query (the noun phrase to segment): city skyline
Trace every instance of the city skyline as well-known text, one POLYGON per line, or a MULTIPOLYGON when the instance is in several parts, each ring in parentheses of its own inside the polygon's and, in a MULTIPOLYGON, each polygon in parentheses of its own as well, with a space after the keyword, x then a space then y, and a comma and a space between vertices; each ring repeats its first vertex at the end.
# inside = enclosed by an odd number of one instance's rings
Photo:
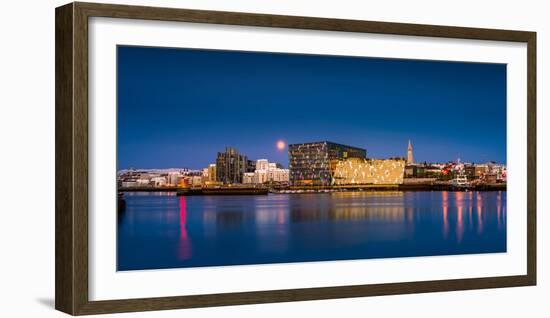
POLYGON ((415 162, 452 162, 459 158, 468 162, 489 162, 506 163, 506 65, 498 64, 445 62, 245 52, 131 47, 119 46, 118 51, 118 170, 130 168, 175 168, 202 169, 215 160, 216 154, 227 146, 235 147, 251 160, 266 159, 288 166, 288 144, 325 140, 367 149, 368 158, 406 157, 408 140, 412 142, 415 162))
MULTIPOLYGON (((139 167, 135 166, 118 169, 118 171, 135 170, 178 170, 187 169, 191 171, 199 171, 207 167, 211 164, 215 164, 215 159, 211 162, 205 163, 204 165, 198 168, 191 168, 187 166, 180 165, 180 166, 153 167, 139 167)), ((457 157, 457 158, 445 161, 417 161, 415 160, 413 164, 438 164, 457 163, 478 164, 482 164, 493 163, 501 165, 505 165, 505 163, 499 162, 492 160, 483 161, 477 162, 465 160, 463 158, 457 157)), ((247 159, 255 162, 263 160, 267 160, 274 163, 281 164, 284 168, 288 168, 288 165, 282 164, 284 163, 274 161, 264 156, 265 157, 253 158, 249 158, 247 159)), ((407 162, 407 156, 392 156, 383 158, 373 157, 368 157, 367 155, 366 159, 378 159, 399 158, 403 159, 407 162)), ((237 147, 228 146, 224 148, 234 148, 238 150, 237 147)), ((284 146, 288 148, 288 145, 284 146)))

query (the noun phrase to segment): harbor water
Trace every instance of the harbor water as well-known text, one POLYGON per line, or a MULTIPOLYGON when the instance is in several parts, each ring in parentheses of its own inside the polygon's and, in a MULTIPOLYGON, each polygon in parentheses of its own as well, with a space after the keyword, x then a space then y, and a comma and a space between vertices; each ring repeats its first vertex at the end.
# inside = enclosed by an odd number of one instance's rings
POLYGON ((452 192, 448 191, 408 192, 380 192, 350 192, 225 196, 177 196, 172 192, 129 192, 124 195, 126 207, 118 216, 117 241, 117 271, 132 270, 300 262, 424 256, 506 252, 506 191, 488 191, 452 192))

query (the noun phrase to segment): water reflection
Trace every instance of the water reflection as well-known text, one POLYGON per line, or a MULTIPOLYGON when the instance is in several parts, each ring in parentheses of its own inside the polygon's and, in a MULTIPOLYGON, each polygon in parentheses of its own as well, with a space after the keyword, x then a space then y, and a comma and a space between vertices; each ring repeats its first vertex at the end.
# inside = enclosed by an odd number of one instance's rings
POLYGON ((477 217, 478 225, 478 233, 482 233, 483 229, 483 217, 482 213, 483 205, 483 197, 481 194, 481 192, 478 192, 476 196, 477 217))
POLYGON ((459 243, 462 241, 462 237, 464 229, 463 217, 464 199, 464 192, 456 192, 455 195, 455 204, 457 208, 457 213, 456 234, 456 238, 459 243))
POLYGON ((179 220, 180 228, 180 235, 178 253, 178 258, 181 260, 185 260, 191 258, 192 254, 191 245, 190 239, 187 232, 186 223, 186 217, 187 213, 186 208, 186 198, 183 196, 178 197, 179 205, 179 212, 180 222, 179 220))
POLYGON ((306 261, 474 253, 501 252, 506 250, 506 192, 445 192, 357 192, 312 194, 271 194, 267 196, 210 196, 178 197, 171 194, 132 193, 126 196, 127 206, 125 213, 119 218, 118 235, 118 258, 119 270, 138 269, 306 261))
POLYGON ((255 201, 257 208, 255 214, 255 228, 257 240, 256 247, 261 253, 278 254, 284 254, 288 247, 290 235, 289 230, 290 211, 289 210, 290 203, 289 196, 285 195, 275 195, 270 197, 260 196, 256 197, 255 201))
POLYGON ((329 214, 330 219, 337 220, 358 220, 367 219, 391 222, 403 222, 405 218, 405 214, 404 197, 402 192, 358 192, 354 193, 350 193, 334 194, 329 214))
POLYGON ((444 191, 440 194, 442 194, 442 208, 443 214, 442 212, 443 220, 443 233, 445 238, 449 237, 448 236, 449 230, 448 211, 449 207, 448 196, 449 195, 447 191, 444 191))
POLYGON ((224 212, 220 212, 216 214, 216 221, 217 225, 220 225, 224 227, 234 227, 239 226, 241 222, 242 224, 243 218, 243 212, 241 211, 228 211, 224 212))

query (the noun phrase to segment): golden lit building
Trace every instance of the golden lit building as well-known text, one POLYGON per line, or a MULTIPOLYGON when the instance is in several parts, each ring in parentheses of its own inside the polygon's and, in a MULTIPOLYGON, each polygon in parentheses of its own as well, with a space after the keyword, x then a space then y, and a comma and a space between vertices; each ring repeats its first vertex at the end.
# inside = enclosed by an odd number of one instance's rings
POLYGON ((216 164, 210 164, 207 169, 208 173, 207 181, 213 182, 217 181, 216 178, 216 164))
POLYGON ((386 159, 382 160, 376 159, 348 158, 349 159, 334 161, 333 185, 353 185, 370 184, 381 185, 402 184, 404 175, 405 164, 405 160, 399 159, 386 159))

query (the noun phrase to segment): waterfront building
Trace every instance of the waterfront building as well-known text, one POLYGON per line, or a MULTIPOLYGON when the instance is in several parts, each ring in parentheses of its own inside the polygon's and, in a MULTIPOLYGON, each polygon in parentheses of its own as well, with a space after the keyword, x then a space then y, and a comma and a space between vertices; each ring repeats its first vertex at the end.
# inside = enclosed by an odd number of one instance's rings
POLYGON ((256 161, 255 170, 267 170, 269 165, 269 163, 267 159, 260 159, 256 161))
POLYGON ((121 184, 122 187, 127 188, 137 187, 138 185, 136 181, 122 181, 121 184))
POLYGON ((407 152, 407 164, 410 165, 414 163, 413 152, 413 150, 412 145, 410 140, 409 140, 407 152))
POLYGON ((498 180, 502 182, 506 182, 507 180, 507 172, 506 167, 501 167, 501 168, 498 174, 497 175, 498 180))
POLYGON ((424 174, 426 178, 440 178, 442 174, 442 170, 439 166, 433 165, 426 165, 424 169, 424 174))
POLYGON ((202 187, 204 182, 203 176, 197 175, 188 175, 181 178, 177 186, 181 188, 196 187, 202 187))
POLYGON ((267 170, 284 169, 282 165, 278 163, 270 162, 266 159, 260 159, 256 161, 256 166, 255 170, 267 170))
POLYGON ((242 183, 243 173, 247 172, 249 162, 246 156, 239 153, 237 149, 230 147, 226 147, 225 152, 218 152, 216 162, 216 181, 222 182, 223 184, 242 183))
POLYGON ((267 176, 268 182, 283 183, 284 183, 288 184, 289 180, 289 171, 288 169, 274 168, 270 168, 267 172, 267 176))
POLYGON ((276 163, 271 163, 266 159, 260 159, 255 162, 256 169, 252 172, 247 172, 243 174, 243 183, 250 184, 278 183, 288 184, 289 180, 289 169, 283 169, 281 165, 276 163))
POLYGON ((476 164, 475 167, 475 176, 479 178, 483 176, 487 173, 489 172, 489 166, 486 164, 476 164))
POLYGON ((254 172, 256 169, 256 161, 254 160, 247 160, 246 172, 254 172))
POLYGON ((167 174, 167 178, 168 184, 172 185, 176 185, 179 184, 179 180, 182 178, 182 174, 179 172, 170 172, 167 174))
POLYGON ((405 176, 405 178, 414 178, 415 176, 415 174, 416 166, 406 166, 404 174, 405 176))
POLYGON ((150 183, 155 187, 166 186, 167 182, 167 181, 166 177, 162 176, 157 176, 159 177, 154 177, 150 179, 150 183))
POLYGON ((259 184, 263 184, 268 182, 268 176, 267 169, 263 170, 257 170, 254 172, 255 176, 255 183, 259 184))
POLYGON ((335 143, 327 141, 315 142, 297 144, 292 144, 288 146, 289 162, 289 177, 291 185, 331 185, 335 162, 352 158, 357 158, 362 159, 366 158, 366 150, 359 148, 335 143))
POLYGON ((410 164, 412 165, 407 164, 405 168, 404 178, 425 178, 426 176, 426 168, 424 165, 414 164, 410 164))
POLYGON ((476 170, 474 165, 470 164, 466 165, 464 165, 464 169, 463 171, 464 175, 469 179, 467 180, 472 180, 476 178, 476 170))
POLYGON ((186 177, 188 178, 189 185, 192 187, 201 187, 203 183, 203 179, 202 176, 192 175, 194 176, 190 176, 186 177))
POLYGON ((332 182, 333 185, 367 185, 371 184, 380 185, 385 185, 402 184, 403 182, 405 167, 405 160, 401 159, 389 159, 383 160, 375 159, 353 158, 347 158, 349 159, 336 161, 332 182))
POLYGON ((137 179, 136 182, 137 186, 148 186, 151 182, 151 180, 147 178, 142 177, 142 178, 137 179))
POLYGON ((255 184, 255 173, 253 172, 245 172, 243 175, 243 184, 255 184))
POLYGON ((189 181, 187 177, 182 177, 184 178, 181 178, 177 186, 177 187, 181 188, 185 188, 189 187, 189 181))
POLYGON ((485 183, 492 184, 496 184, 499 179, 496 173, 488 173, 483 176, 483 180, 485 183))
POLYGON ((214 182, 216 181, 216 164, 210 164, 207 169, 208 170, 208 174, 207 181, 214 182))
POLYGON ((504 165, 500 165, 494 164, 496 165, 493 165, 491 172, 492 173, 496 174, 497 181, 500 182, 506 182, 506 166, 504 165))

